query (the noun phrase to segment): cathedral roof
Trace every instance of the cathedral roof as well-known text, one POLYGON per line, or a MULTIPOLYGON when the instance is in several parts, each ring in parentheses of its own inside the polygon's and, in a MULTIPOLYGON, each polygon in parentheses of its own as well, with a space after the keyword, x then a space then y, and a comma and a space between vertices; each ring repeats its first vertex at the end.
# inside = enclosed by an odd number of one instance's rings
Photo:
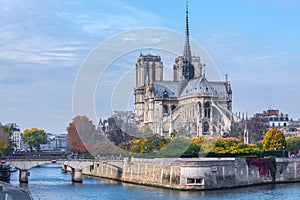
POLYGON ((179 82, 167 81, 163 81, 161 82, 155 82, 153 83, 154 89, 154 93, 156 97, 163 97, 164 93, 168 92, 167 93, 168 97, 172 98, 177 97, 178 97, 178 92, 179 82))
POLYGON ((204 94, 209 95, 214 93, 214 89, 204 76, 202 76, 194 79, 192 79, 188 82, 186 86, 182 92, 180 96, 184 96, 196 94, 204 94))
POLYGON ((227 94, 225 82, 224 82, 218 81, 220 82, 209 82, 213 88, 218 97, 218 98, 223 99, 227 98, 227 94))

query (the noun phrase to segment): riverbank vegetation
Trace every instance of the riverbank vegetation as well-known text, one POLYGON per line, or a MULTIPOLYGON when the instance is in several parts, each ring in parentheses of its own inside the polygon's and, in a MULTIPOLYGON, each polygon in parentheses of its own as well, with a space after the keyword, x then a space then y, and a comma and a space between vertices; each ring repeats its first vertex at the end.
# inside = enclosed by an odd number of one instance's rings
POLYGON ((123 144, 119 147, 123 148, 134 153, 147 153, 154 152, 156 156, 160 157, 163 156, 176 156, 183 157, 216 156, 222 156, 247 155, 254 155, 259 154, 260 150, 256 144, 245 144, 240 140, 236 138, 213 138, 199 137, 192 139, 184 137, 176 138, 172 138, 156 137, 154 138, 148 138, 131 140, 125 144, 123 144))
MULTIPOLYGON (((255 132, 255 126, 259 126, 259 133, 255 137, 255 143, 245 144, 240 133, 235 137, 204 137, 197 137, 192 139, 178 133, 173 133, 168 137, 161 136, 157 134, 153 134, 148 127, 143 126, 138 134, 125 132, 120 128, 114 118, 108 119, 109 126, 103 126, 96 128, 88 118, 84 116, 76 116, 67 128, 68 134, 68 144, 73 152, 82 153, 89 152, 93 155, 119 154, 137 156, 143 157, 147 156, 152 157, 236 157, 242 157, 287 156, 287 150, 295 152, 299 150, 300 138, 294 137, 285 138, 284 134, 279 129, 270 129, 263 134, 260 132, 265 130, 262 122, 253 121, 251 131, 255 132)), ((243 132, 241 126, 235 127, 236 132, 243 132)))
POLYGON ((279 157, 283 156, 287 156, 287 151, 284 149, 298 151, 299 149, 300 138, 288 138, 287 140, 282 132, 275 128, 276 129, 270 129, 265 133, 264 139, 254 144, 245 144, 241 139, 235 138, 211 137, 199 137, 192 139, 185 137, 163 137, 159 136, 146 138, 137 138, 121 144, 120 147, 125 150, 135 153, 147 153, 154 156, 154 155, 158 157, 164 156, 197 157, 241 157, 252 157, 275 156, 279 157))

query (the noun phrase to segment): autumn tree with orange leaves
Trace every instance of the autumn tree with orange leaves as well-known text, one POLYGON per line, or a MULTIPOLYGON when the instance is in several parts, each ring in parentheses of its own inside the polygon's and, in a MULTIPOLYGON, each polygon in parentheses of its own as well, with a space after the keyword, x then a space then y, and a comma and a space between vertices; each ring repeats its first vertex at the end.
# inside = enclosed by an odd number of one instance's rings
POLYGON ((88 145, 89 141, 89 136, 95 133, 95 127, 91 121, 85 116, 76 116, 67 128, 68 136, 68 145, 74 153, 75 152, 82 153, 86 153, 87 151, 86 145, 88 145))

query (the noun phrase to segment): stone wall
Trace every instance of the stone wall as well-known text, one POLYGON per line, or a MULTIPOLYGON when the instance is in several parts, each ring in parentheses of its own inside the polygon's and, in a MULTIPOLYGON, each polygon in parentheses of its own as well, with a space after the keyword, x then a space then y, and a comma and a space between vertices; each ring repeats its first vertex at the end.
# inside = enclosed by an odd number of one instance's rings
POLYGON ((300 159, 276 159, 276 162, 268 159, 258 159, 230 158, 224 158, 220 159, 216 158, 168 159, 164 158, 150 159, 142 159, 132 158, 123 160, 123 166, 108 162, 104 163, 100 162, 88 168, 83 169, 83 174, 99 177, 108 178, 138 184, 150 185, 158 187, 162 187, 186 190, 196 190, 224 188, 250 185, 277 182, 281 182, 300 181, 300 159))
POLYGON ((113 179, 118 180, 122 180, 122 169, 118 167, 107 164, 105 164, 100 162, 96 164, 87 168, 84 168, 82 171, 82 172, 84 175, 88 175, 98 177, 113 179))
POLYGON ((298 158, 276 158, 276 181, 279 182, 287 182, 296 181, 300 181, 300 159, 298 158))
POLYGON ((178 188, 179 184, 180 176, 180 166, 172 164, 172 159, 136 159, 132 158, 134 159, 124 161, 124 163, 122 180, 125 181, 142 184, 160 186, 175 188, 178 188))

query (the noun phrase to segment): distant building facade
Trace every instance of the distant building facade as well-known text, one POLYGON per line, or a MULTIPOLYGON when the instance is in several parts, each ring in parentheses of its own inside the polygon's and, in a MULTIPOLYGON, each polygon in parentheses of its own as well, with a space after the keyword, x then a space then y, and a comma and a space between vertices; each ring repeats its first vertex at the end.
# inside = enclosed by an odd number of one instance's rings
POLYGON ((264 118, 267 119, 268 125, 271 128, 288 128, 290 124, 290 120, 287 114, 280 113, 278 109, 271 109, 267 110, 262 112, 263 113, 258 113, 254 114, 254 117, 264 118))
POLYGON ((46 133, 46 138, 48 142, 45 144, 41 144, 40 147, 41 151, 54 151, 56 147, 55 139, 55 135, 51 133, 46 133))
POLYGON ((284 114, 277 109, 268 109, 268 110, 261 112, 263 113, 258 113, 254 114, 254 117, 264 119, 266 122, 269 128, 277 128, 282 131, 285 135, 286 136, 300 136, 300 120, 296 121, 290 118, 288 114, 284 114))
POLYGON ((67 134, 59 134, 55 136, 56 148, 57 151, 67 151, 67 134))
POLYGON ((67 135, 65 134, 57 134, 47 133, 46 136, 48 142, 46 144, 42 144, 40 145, 41 151, 67 151, 67 135))
POLYGON ((188 128, 188 136, 200 136, 205 135, 209 136, 216 135, 222 135, 230 130, 232 120, 239 120, 232 112, 232 91, 231 86, 226 77, 226 81, 211 81, 207 80, 202 69, 205 65, 201 62, 201 58, 197 56, 192 56, 189 41, 188 10, 186 10, 186 20, 185 41, 183 55, 176 58, 173 68, 173 81, 163 81, 163 63, 160 56, 149 55, 144 55, 141 53, 137 60, 136 67, 136 85, 134 91, 135 100, 134 105, 134 123, 140 126, 149 126, 154 133, 158 133, 162 135, 166 135, 183 127, 188 128))
POLYGON ((15 123, 9 123, 4 126, 6 126, 10 128, 10 139, 11 141, 14 145, 14 151, 27 151, 29 148, 28 144, 22 139, 22 132, 20 130, 19 126, 15 123))
POLYGON ((21 136, 22 138, 22 134, 20 130, 18 125, 15 123, 9 123, 5 125, 10 128, 10 140, 14 143, 15 147, 14 147, 16 151, 20 150, 23 150, 23 142, 21 136))

